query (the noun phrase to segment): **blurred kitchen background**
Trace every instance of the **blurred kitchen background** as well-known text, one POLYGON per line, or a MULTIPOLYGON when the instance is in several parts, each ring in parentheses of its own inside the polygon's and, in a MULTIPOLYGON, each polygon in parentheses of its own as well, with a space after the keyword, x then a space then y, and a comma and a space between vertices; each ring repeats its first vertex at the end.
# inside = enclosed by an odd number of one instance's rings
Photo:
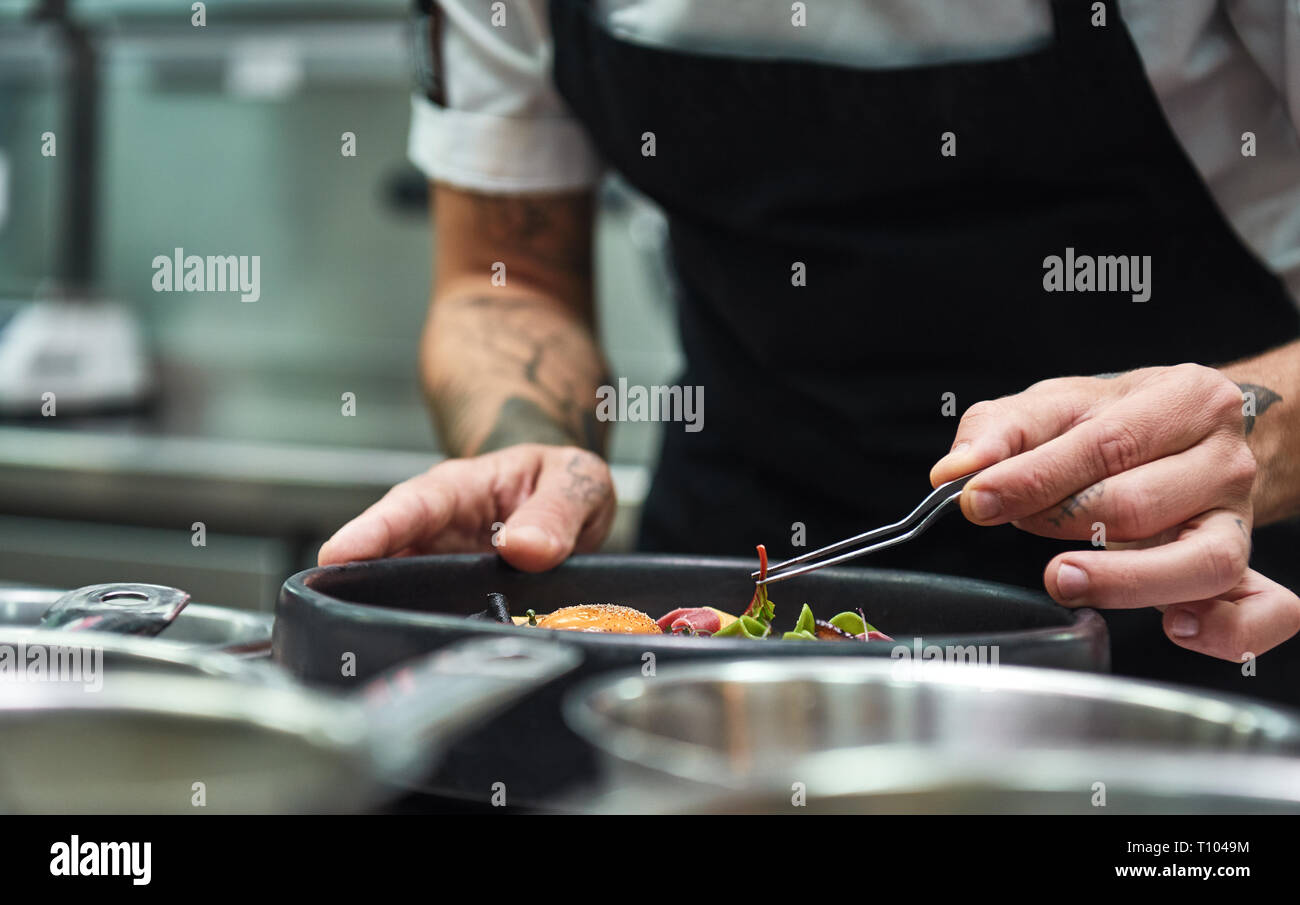
MULTIPOLYGON (((412 74, 408 0, 210 0, 204 28, 193 26, 190 0, 0 0, 0 582, 66 588, 107 581, 142 581, 181 586, 203 602, 268 611, 284 577, 312 564, 320 541, 395 483, 430 466, 441 454, 416 383, 417 334, 424 317, 431 265, 424 180, 404 158, 412 74), (197 255, 261 255, 262 296, 246 304, 234 293, 154 293, 152 259, 178 247, 197 255), (53 418, 40 414, 45 388, 58 388, 53 418), (341 134, 356 133, 357 157, 341 156, 341 134), (356 393, 356 416, 343 416, 343 393, 356 393), (56 156, 42 156, 46 132, 54 132, 56 156), (196 522, 204 523, 206 546, 193 545, 196 522)), ((665 383, 680 364, 661 253, 663 224, 656 212, 615 183, 604 185, 597 253, 604 342, 615 374, 641 384, 665 383)), ((622 508, 610 546, 627 547, 658 444, 656 424, 616 425, 611 452, 622 508)))

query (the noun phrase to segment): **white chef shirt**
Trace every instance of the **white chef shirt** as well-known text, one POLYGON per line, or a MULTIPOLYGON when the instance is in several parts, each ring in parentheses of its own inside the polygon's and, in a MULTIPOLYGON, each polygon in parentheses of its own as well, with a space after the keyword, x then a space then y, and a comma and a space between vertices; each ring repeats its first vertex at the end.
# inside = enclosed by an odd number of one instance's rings
MULTIPOLYGON (((1230 224, 1252 250, 1300 296, 1300 0, 1120 0, 1119 6, 1170 125, 1230 224), (1255 133, 1256 157, 1242 155, 1243 132, 1255 133)), ((409 157, 431 179, 489 193, 549 192, 592 187, 601 175, 601 163, 591 141, 561 99, 551 79, 552 44, 545 0, 429 0, 433 14, 418 28, 417 59, 423 88, 413 96, 409 157)), ((1052 15, 1048 0, 805 0, 806 26, 793 27, 790 0, 592 0, 604 27, 623 40, 678 50, 745 57, 813 60, 872 69, 992 58, 1030 51, 1051 41, 1052 15)))

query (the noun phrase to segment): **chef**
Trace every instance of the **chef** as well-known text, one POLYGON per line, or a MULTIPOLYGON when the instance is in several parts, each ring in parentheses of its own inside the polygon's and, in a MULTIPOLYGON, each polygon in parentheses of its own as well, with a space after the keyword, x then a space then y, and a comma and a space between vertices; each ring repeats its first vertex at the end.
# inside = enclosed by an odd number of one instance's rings
POLYGON ((437 273, 422 348, 422 376, 449 459, 395 488, 322 547, 321 563, 425 552, 496 550, 516 567, 540 571, 602 543, 616 506, 595 401, 611 383, 594 325, 591 252, 594 187, 611 170, 665 211, 685 363, 680 386, 703 389, 707 415, 699 431, 666 425, 660 463, 644 509, 640 543, 645 550, 744 555, 764 541, 778 559, 900 518, 934 485, 985 468, 960 498, 963 515, 870 562, 1039 586, 1065 607, 1094 606, 1108 614, 1115 671, 1300 702, 1300 565, 1300 342, 1300 67, 1300 11, 1281 0, 753 0, 744 4, 671 0, 425 0, 418 20, 420 89, 413 101, 409 154, 432 181, 437 273))

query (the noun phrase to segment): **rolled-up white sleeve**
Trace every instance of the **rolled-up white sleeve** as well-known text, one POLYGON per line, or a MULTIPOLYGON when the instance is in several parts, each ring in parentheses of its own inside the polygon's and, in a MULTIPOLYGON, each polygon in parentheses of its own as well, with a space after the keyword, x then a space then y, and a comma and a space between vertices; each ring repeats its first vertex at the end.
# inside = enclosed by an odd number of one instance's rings
POLYGON ((1228 19, 1236 30, 1242 41, 1284 100, 1287 112, 1294 128, 1300 131, 1300 0, 1223 0, 1228 19))
POLYGON ((477 0, 425 0, 417 19, 415 50, 419 88, 413 95, 408 147, 409 158, 428 178, 473 190, 497 193, 569 191, 590 187, 598 181, 602 165, 585 131, 569 110, 551 80, 552 45, 545 0, 515 0, 498 7, 495 25, 493 4, 477 0))

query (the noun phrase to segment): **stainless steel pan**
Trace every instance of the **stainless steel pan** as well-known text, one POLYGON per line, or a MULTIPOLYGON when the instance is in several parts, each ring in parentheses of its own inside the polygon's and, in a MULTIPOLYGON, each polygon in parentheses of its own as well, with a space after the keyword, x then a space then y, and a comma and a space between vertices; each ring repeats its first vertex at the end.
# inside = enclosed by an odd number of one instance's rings
POLYGON ((915 661, 816 659, 661 665, 658 675, 589 680, 566 697, 565 714, 574 730, 603 754, 603 788, 581 804, 595 810, 796 812, 796 808, 835 812, 1137 812, 1300 811, 1300 721, 1293 713, 1243 699, 1100 675, 1018 667, 993 668, 915 661))
POLYGON ((451 737, 576 666, 581 656, 568 647, 539 639, 497 639, 461 643, 386 673, 349 696, 302 689, 270 666, 203 652, 159 650, 154 642, 44 631, 0 633, 0 652, 44 649, 50 663, 56 648, 106 651, 99 684, 27 675, 19 682, 11 669, 0 683, 0 811, 24 813, 281 813, 356 811, 424 776, 451 737))

